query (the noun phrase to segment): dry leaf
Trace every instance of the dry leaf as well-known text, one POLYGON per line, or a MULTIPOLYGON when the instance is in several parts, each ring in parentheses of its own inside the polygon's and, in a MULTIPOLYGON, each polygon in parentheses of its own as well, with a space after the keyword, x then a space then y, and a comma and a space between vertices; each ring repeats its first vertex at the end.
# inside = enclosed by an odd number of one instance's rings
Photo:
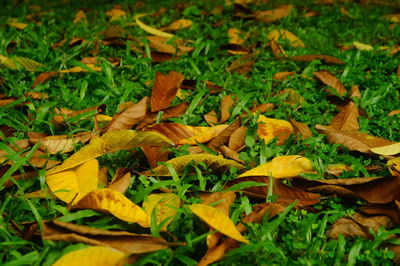
POLYGON ((64 241, 78 243, 83 243, 96 246, 110 247, 129 254, 138 254, 150 252, 167 248, 170 245, 164 239, 146 234, 136 234, 124 231, 112 231, 94 228, 86 226, 63 222, 56 220, 51 220, 53 221, 43 223, 44 230, 42 235, 43 239, 55 241, 64 241))
POLYGON ((224 96, 221 101, 221 117, 219 122, 222 123, 223 123, 229 119, 230 117, 230 113, 229 111, 230 109, 235 103, 231 95, 226 95, 228 96, 224 96))
POLYGON ((83 10, 79 10, 75 16, 74 21, 73 19, 73 23, 87 23, 87 17, 84 11, 83 10))
POLYGON ((269 43, 271 47, 272 52, 274 56, 274 57, 278 58, 283 57, 287 57, 287 56, 284 50, 281 46, 276 40, 272 39, 269 43))
POLYGON ((149 97, 145 97, 137 103, 130 106, 124 110, 115 115, 113 118, 104 129, 104 133, 108 132, 121 130, 130 129, 139 122, 144 119, 146 114, 149 101, 149 97))
MULTIPOLYGON (((193 154, 191 155, 186 155, 177 157, 170 160, 166 162, 172 167, 173 167, 178 174, 182 173, 186 165, 193 161, 196 165, 201 162, 207 165, 207 168, 218 170, 225 170, 234 167, 242 170, 243 166, 235 161, 222 158, 223 157, 207 154, 193 154)), ((158 176, 171 176, 167 166, 163 165, 159 165, 159 166, 151 170, 146 172, 145 175, 149 175, 153 173, 158 176)))
POLYGON ((105 188, 92 191, 84 197, 76 204, 71 207, 74 209, 91 209, 104 212, 109 213, 120 219, 124 221, 133 223, 137 223, 141 226, 146 228, 150 226, 150 217, 137 205, 131 201, 122 194, 112 189, 105 188))
POLYGON ((24 30, 28 25, 29 24, 15 21, 11 21, 11 22, 6 23, 10 26, 20 30, 24 30))
POLYGON ((134 17, 135 21, 140 28, 145 31, 153 35, 167 38, 171 38, 175 36, 175 35, 168 33, 164 32, 149 26, 143 23, 139 18, 146 16, 146 14, 139 14, 134 17))
POLYGON ((390 116, 394 116, 400 114, 400 110, 395 110, 391 111, 388 115, 390 116))
POLYGON ((304 99, 298 92, 294 90, 289 88, 290 89, 285 89, 279 92, 279 95, 283 97, 284 98, 284 102, 293 106, 298 106, 298 109, 303 104, 305 100, 304 99))
POLYGON ((239 45, 244 44, 245 40, 242 38, 245 37, 245 34, 238 29, 236 28, 231 28, 229 29, 228 30, 228 39, 230 44, 235 44, 239 45))
POLYGON ((289 155, 287 156, 280 156, 276 157, 269 162, 265 163, 242 174, 237 177, 240 178, 252 176, 271 176, 275 178, 290 178, 298 176, 303 173, 308 173, 314 171, 312 163, 309 159, 298 155, 289 155))
POLYGON ((40 84, 44 84, 48 82, 51 78, 57 75, 59 73, 56 71, 51 71, 47 72, 44 72, 38 75, 32 85, 31 89, 35 88, 36 86, 40 84))
POLYGON ((164 162, 168 160, 168 156, 169 152, 165 147, 152 147, 144 146, 146 147, 141 147, 144 153, 151 168, 155 168, 158 164, 158 162, 164 162))
MULTIPOLYGON (((188 107, 188 103, 182 103, 175 106, 167 108, 162 111, 162 115, 160 121, 163 121, 170 118, 177 117, 181 116, 181 115, 185 114, 186 111, 188 107)), ((136 129, 141 129, 151 124, 155 123, 158 115, 158 112, 151 112, 146 114, 145 118, 137 125, 136 129)))
POLYGON ((180 198, 176 195, 172 193, 163 193, 161 194, 151 194, 147 196, 143 203, 143 208, 146 213, 151 217, 153 211, 157 212, 156 213, 156 220, 158 225, 164 222, 161 230, 166 231, 168 225, 172 222, 172 218, 177 214, 177 210, 180 206, 181 202, 180 203, 180 198))
POLYGON ((240 234, 235 227, 235 226, 228 216, 219 210, 213 207, 203 204, 196 204, 188 206, 191 211, 205 222, 210 226, 223 234, 240 242, 249 243, 249 241, 240 234))
POLYGON ((128 130, 120 130, 106 133, 101 137, 94 137, 89 144, 85 146, 71 156, 59 166, 47 171, 47 175, 59 172, 72 168, 102 155, 120 150, 125 150, 137 147, 146 146, 164 146, 171 143, 169 139, 155 132, 147 132, 128 130))
POLYGON ((393 176, 400 177, 400 158, 399 157, 392 159, 388 160, 387 164, 389 168, 390 172, 393 176))
POLYGON ((278 145, 282 145, 287 138, 293 133, 293 128, 291 124, 287 121, 278 119, 267 118, 266 116, 260 115, 259 116, 257 121, 258 123, 258 127, 257 132, 258 136, 262 139, 267 143, 272 139, 274 138, 278 138, 277 146, 278 145))
POLYGON ((292 76, 296 74, 296 72, 277 72, 279 73, 275 73, 273 77, 274 80, 285 80, 287 77, 292 76))
POLYGON ((127 16, 125 11, 118 8, 114 8, 112 9, 107 11, 106 14, 106 15, 110 17, 110 21, 119 20, 127 16))
POLYGON ((376 154, 388 156, 392 155, 396 155, 396 154, 400 153, 400 144, 399 142, 394 144, 384 146, 376 147, 370 149, 370 151, 376 154))
POLYGON ((14 70, 17 70, 24 69, 28 71, 38 71, 39 68, 43 67, 43 64, 37 62, 31 59, 23 57, 14 57, 10 58, 2 55, 0 55, 0 68, 6 68, 14 70))
POLYGON ((343 96, 347 93, 346 89, 342 83, 332 74, 328 71, 324 70, 319 70, 321 71, 314 72, 313 75, 326 85, 334 89, 338 95, 343 96))
POLYGON ((354 47, 358 50, 367 51, 373 50, 373 46, 366 44, 355 41, 355 42, 352 43, 354 47))
POLYGON ((94 246, 81 249, 70 252, 64 255, 55 262, 52 266, 70 266, 75 265, 96 266, 100 266, 119 265, 119 263, 124 263, 125 258, 129 255, 125 253, 112 248, 99 246, 94 246))
POLYGON ((209 141, 219 135, 222 131, 228 127, 228 125, 219 125, 212 127, 194 127, 176 123, 161 123, 151 126, 147 127, 143 130, 150 131, 154 131, 164 135, 176 144, 184 144, 195 145, 199 142, 200 143, 204 143, 209 141))
POLYGON ((274 21, 288 16, 293 7, 292 5, 286 5, 282 6, 273 10, 259 11, 255 12, 256 19, 265 22, 272 22, 274 21))
POLYGON ((291 46, 294 47, 304 47, 304 43, 296 36, 292 33, 287 30, 283 29, 276 29, 269 32, 268 37, 268 38, 271 42, 273 40, 277 42, 280 39, 284 39, 288 40, 291 46))
POLYGON ((327 135, 328 141, 335 144, 341 144, 347 147, 348 149, 366 153, 370 152, 370 149, 373 148, 394 144, 393 142, 386 139, 380 138, 356 131, 344 131, 336 130, 330 127, 317 124, 315 127, 320 133, 327 135))
POLYGON ((81 66, 77 66, 67 69, 61 70, 58 72, 63 73, 75 73, 88 72, 89 70, 97 72, 103 71, 102 70, 101 66, 97 66, 93 64, 85 64, 88 69, 80 67, 81 66))
POLYGON ((56 197, 69 204, 73 204, 77 202, 90 192, 97 189, 98 183, 98 171, 99 167, 97 159, 93 159, 71 169, 70 169, 52 174, 46 174, 46 181, 51 191, 56 197))
POLYGON ((228 143, 232 134, 239 128, 241 123, 240 120, 237 119, 237 120, 227 127, 222 131, 214 138, 207 144, 207 148, 208 147, 214 150, 218 151, 220 146, 221 146, 228 143))
POLYGON ((326 55, 303 55, 299 56, 294 56, 289 58, 296 61, 300 61, 309 62, 317 59, 326 62, 324 63, 337 64, 344 64, 344 62, 337 58, 332 56, 326 55))
POLYGON ((131 180, 131 175, 128 168, 117 168, 115 175, 113 179, 108 187, 110 189, 112 189, 121 193, 124 194, 125 192, 129 187, 131 180))
POLYGON ((276 106, 272 103, 263 103, 259 105, 254 105, 251 109, 252 112, 255 113, 258 111, 262 114, 263 113, 272 111, 275 107, 276 106))
POLYGON ((391 218, 393 222, 397 224, 398 226, 400 223, 400 211, 398 205, 398 201, 394 202, 392 202, 385 204, 368 204, 361 207, 361 211, 367 214, 374 215, 385 215, 391 218))
POLYGON ((336 130, 351 131, 355 131, 359 130, 359 125, 358 120, 359 114, 358 109, 355 103, 351 101, 350 101, 341 112, 334 117, 330 125, 329 126, 336 130))
POLYGON ((178 90, 184 78, 184 76, 180 73, 175 71, 171 71, 166 75, 161 74, 163 73, 157 72, 156 74, 153 89, 152 87, 151 104, 151 111, 154 112, 165 109, 170 105, 178 90))
POLYGON ((204 115, 204 120, 211 126, 216 126, 214 125, 218 124, 219 120, 218 121, 218 116, 215 110, 211 110, 210 112, 204 115))
POLYGON ((304 139, 312 137, 313 135, 311 131, 308 126, 304 123, 299 122, 293 119, 289 119, 289 121, 293 127, 294 133, 295 134, 299 136, 301 136, 302 139, 304 139))
POLYGON ((247 133, 247 127, 243 126, 241 126, 241 127, 234 131, 230 137, 228 147, 231 149, 236 151, 243 147, 245 144, 245 137, 247 133))
POLYGON ((52 123, 56 125, 57 126, 61 125, 65 120, 65 118, 70 119, 76 116, 80 115, 84 113, 88 113, 96 110, 98 114, 103 112, 105 110, 106 106, 107 105, 102 104, 102 105, 91 107, 76 111, 72 111, 64 108, 56 108, 55 111, 58 114, 52 117, 52 123))
POLYGON ((383 16, 383 18, 395 23, 396 23, 400 22, 400 13, 396 14, 392 14, 383 16))
POLYGON ((171 31, 176 31, 182 29, 191 27, 192 23, 192 21, 187 19, 178 19, 166 27, 162 28, 162 30, 171 31))

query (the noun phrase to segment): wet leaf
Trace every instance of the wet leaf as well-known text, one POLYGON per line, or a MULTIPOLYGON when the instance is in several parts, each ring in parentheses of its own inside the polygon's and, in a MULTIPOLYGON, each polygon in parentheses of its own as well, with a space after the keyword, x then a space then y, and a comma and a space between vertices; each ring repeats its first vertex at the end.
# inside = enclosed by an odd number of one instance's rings
MULTIPOLYGON (((225 170, 234 167, 242 170, 243 166, 235 161, 222 158, 223 157, 207 154, 193 154, 191 155, 186 155, 177 157, 170 160, 166 162, 174 168, 178 174, 181 173, 186 165, 193 161, 196 165, 201 162, 207 165, 207 167, 212 169, 219 170, 225 170)), ((149 174, 153 173, 159 176, 170 176, 170 173, 166 165, 160 165, 145 174, 149 174)))
POLYGON ((64 161, 63 164, 48 171, 47 172, 48 175, 63 171, 79 165, 102 155, 120 150, 125 150, 137 147, 146 146, 163 146, 168 145, 171 143, 169 139, 155 132, 147 132, 128 130, 121 130, 119 131, 109 132, 100 137, 94 137, 89 144, 85 146, 64 161))
POLYGON ((139 122, 144 119, 146 114, 149 101, 149 97, 145 97, 137 103, 129 106, 129 107, 115 115, 113 118, 104 129, 104 133, 108 132, 121 130, 130 129, 139 122))
POLYGON ((261 165, 246 172, 238 176, 238 178, 253 176, 271 176, 275 178, 290 178, 298 176, 303 173, 313 172, 314 169, 311 161, 304 157, 297 155, 289 155, 287 156, 280 156, 276 157, 269 162, 261 165))
POLYGON ((258 136, 262 139, 264 139, 265 143, 268 143, 271 139, 276 138, 280 139, 279 140, 276 145, 282 145, 287 138, 293 133, 293 128, 291 124, 287 121, 278 119, 274 119, 261 115, 260 114, 257 121, 258 123, 258 127, 257 132, 258 136))
POLYGON ((173 99, 176 95, 179 88, 184 78, 184 76, 180 73, 175 71, 171 71, 166 75, 161 74, 163 73, 157 72, 156 74, 153 89, 152 87, 151 104, 151 111, 154 112, 167 108, 171 103, 173 99))
POLYGON ((64 255, 55 262, 52 266, 68 266, 75 265, 100 266, 117 265, 120 263, 124 263, 125 258, 129 255, 125 253, 112 248, 106 247, 97 246, 93 247, 89 247, 73 251, 68 253, 64 255))
POLYGON ((51 174, 46 174, 46 181, 51 191, 56 197, 69 204, 78 202, 82 198, 90 192, 97 189, 98 183, 98 171, 99 167, 97 159, 93 159, 71 169, 51 174))
POLYGON ((321 71, 314 72, 313 75, 326 85, 334 89, 337 94, 341 96, 344 96, 347 92, 346 88, 344 86, 333 74, 328 71, 324 70, 319 70, 321 71))
POLYGON ((223 234, 240 242, 249 243, 249 241, 240 234, 235 227, 235 226, 228 216, 219 210, 213 207, 203 204, 196 204, 188 206, 191 211, 205 222, 210 226, 223 234))
POLYGON ((157 224, 164 222, 161 230, 166 231, 168 225, 172 222, 172 218, 177 214, 177 210, 180 206, 181 202, 179 197, 172 193, 163 193, 159 194, 151 194, 144 200, 143 204, 143 208, 146 213, 150 216, 154 210, 156 213, 156 218, 157 224))
POLYGON ((228 125, 219 125, 212 127, 194 127, 176 123, 159 123, 145 128, 146 131, 154 131, 160 133, 168 138, 176 144, 184 144, 195 145, 198 143, 204 143, 209 141, 219 135, 222 131, 228 127, 228 125))
POLYGON ((72 206, 75 209, 91 209, 112 214, 114 216, 124 221, 133 223, 137 223, 143 227, 150 227, 150 217, 137 205, 131 201, 122 194, 112 189, 105 188, 92 191, 84 197, 76 204, 72 206))

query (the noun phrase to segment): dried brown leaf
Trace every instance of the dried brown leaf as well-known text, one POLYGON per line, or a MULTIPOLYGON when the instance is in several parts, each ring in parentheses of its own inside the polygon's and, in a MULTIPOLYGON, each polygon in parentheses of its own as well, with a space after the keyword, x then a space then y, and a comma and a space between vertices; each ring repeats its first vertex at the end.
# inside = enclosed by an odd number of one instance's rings
POLYGON ((184 78, 184 76, 180 73, 175 71, 171 71, 166 75, 161 74, 163 73, 158 72, 156 73, 154 85, 152 89, 151 102, 151 111, 154 112, 165 109, 170 105, 178 90, 184 78))
POLYGON ((237 120, 227 127, 222 131, 214 138, 207 144, 207 147, 217 151, 221 145, 226 144, 228 143, 232 134, 239 128, 241 123, 240 120, 237 119, 237 120))
POLYGON ((245 144, 245 138, 247 131, 247 127, 243 126, 240 127, 232 133, 231 138, 230 136, 228 147, 231 149, 236 151, 243 147, 245 144))
POLYGON ((265 22, 272 22, 288 16, 293 7, 292 5, 285 5, 283 6, 279 6, 281 7, 272 10, 260 11, 256 11, 255 13, 256 19, 265 22))
POLYGON ((289 119, 289 121, 291 124, 293 128, 295 134, 299 136, 301 136, 302 139, 304 139, 312 137, 313 135, 311 131, 308 126, 304 123, 299 122, 293 119, 289 119))
POLYGON ((158 164, 158 162, 164 162, 168 160, 168 156, 169 152, 165 147, 151 147, 145 146, 147 147, 141 147, 144 153, 151 168, 155 168, 158 164))
POLYGON ((358 131, 359 129, 359 125, 358 120, 359 114, 358 109, 355 103, 351 101, 345 107, 341 112, 334 117, 330 125, 329 126, 336 130, 349 131, 358 131))
POLYGON ((336 93, 340 95, 340 96, 344 96, 345 95, 347 91, 343 84, 336 78, 333 74, 326 70, 321 70, 313 73, 313 75, 326 85, 334 89, 336 93))
POLYGON ((221 117, 219 122, 222 123, 223 123, 229 119, 230 118, 230 114, 229 110, 235 103, 231 95, 226 95, 228 96, 224 96, 221 101, 221 117))
POLYGON ((38 75, 34 81, 32 86, 31 89, 35 88, 36 86, 40 84, 44 84, 46 83, 52 78, 58 74, 58 72, 56 71, 50 71, 48 72, 44 72, 38 75))

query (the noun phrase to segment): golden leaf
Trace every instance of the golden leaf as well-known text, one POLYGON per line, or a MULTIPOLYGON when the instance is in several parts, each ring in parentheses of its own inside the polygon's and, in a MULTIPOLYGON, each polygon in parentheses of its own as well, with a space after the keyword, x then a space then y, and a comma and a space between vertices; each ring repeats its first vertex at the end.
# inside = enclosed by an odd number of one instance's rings
POLYGON ((196 204, 188 206, 191 211, 205 222, 214 229, 231 238, 244 243, 249 243, 249 241, 240 234, 233 223, 228 216, 219 210, 213 207, 203 204, 196 204))
POLYGON ((392 175, 395 176, 400 177, 400 157, 396 158, 395 158, 388 161, 387 164, 389 166, 389 170, 392 175))
POLYGON ((373 46, 366 44, 355 41, 355 42, 352 43, 354 47, 358 50, 368 51, 373 50, 373 46))
POLYGON ((25 23, 12 21, 13 22, 9 22, 8 25, 15 28, 21 30, 23 30, 29 25, 25 23))
POLYGON ((134 18, 138 26, 145 31, 153 35, 167 38, 171 38, 175 36, 176 35, 165 32, 159 30, 149 26, 148 26, 138 19, 145 16, 148 14, 138 14, 140 15, 136 15, 134 18))
POLYGON ((126 12, 125 11, 118 8, 114 8, 112 9, 107 11, 106 14, 106 15, 110 17, 110 21, 119 20, 126 16, 126 12))
POLYGON ((75 205, 71 208, 84 209, 91 209, 104 212, 109 213, 122 220, 128 222, 137 223, 143 227, 150 227, 150 219, 148 215, 137 205, 131 201, 119 192, 112 189, 103 188, 105 189, 99 189, 91 192, 84 197, 75 205))
POLYGON ((122 252, 112 248, 99 246, 93 246, 95 247, 90 247, 70 252, 64 255, 53 264, 53 266, 78 266, 82 265, 89 266, 102 266, 119 265, 117 264, 124 261, 124 257, 128 255, 122 252))
POLYGON ((274 29, 276 30, 272 30, 268 35, 268 39, 276 41, 281 38, 289 41, 291 46, 294 47, 304 47, 304 43, 296 36, 292 33, 284 29, 274 29))
POLYGON ((192 23, 192 21, 187 19, 179 19, 173 22, 169 25, 168 26, 163 28, 163 30, 172 31, 176 31, 180 29, 191 27, 192 23))
POLYGON ((258 134, 260 138, 264 139, 267 144, 271 139, 277 137, 279 140, 276 145, 282 145, 286 139, 290 136, 290 134, 294 133, 292 125, 287 121, 278 119, 267 118, 267 117, 263 115, 259 115, 258 121, 257 119, 258 125, 257 134, 258 134))
POLYGON ((271 176, 275 178, 289 178, 297 176, 303 173, 312 172, 314 169, 312 163, 309 159, 298 155, 289 155, 287 156, 279 156, 273 159, 269 162, 261 165, 246 172, 240 175, 238 178, 254 176, 271 176))
POLYGON ((119 131, 106 132, 103 136, 92 138, 90 143, 82 148, 77 152, 72 155, 59 166, 48 171, 47 174, 51 174, 66 170, 81 164, 102 155, 120 150, 125 150, 137 147, 146 146, 164 146, 172 143, 168 138, 155 132, 148 132, 129 130, 121 130, 119 131))
POLYGON ((230 28, 228 31, 228 36, 230 45, 231 44, 235 44, 240 45, 244 43, 246 41, 242 38, 246 36, 238 29, 236 28, 230 28))
MULTIPOLYGON (((192 161, 197 164, 201 162, 206 164, 208 168, 217 169, 215 170, 224 169, 228 169, 234 167, 242 170, 243 166, 237 162, 233 160, 229 160, 222 157, 209 154, 192 154, 190 155, 186 155, 174 158, 166 162, 170 165, 176 170, 179 175, 184 169, 184 167, 192 161)), ((147 171, 146 174, 154 173, 155 175, 162 176, 170 176, 170 174, 167 166, 163 165, 160 165, 150 171, 147 171)))
POLYGON ((400 142, 393 144, 384 146, 376 147, 370 149, 371 152, 381 155, 387 155, 385 156, 395 155, 399 153, 400 153, 400 142))
POLYGON ((52 174, 46 174, 46 181, 50 189, 56 197, 67 203, 76 203, 87 194, 93 190, 97 189, 98 183, 98 175, 99 167, 97 159, 92 159, 74 168, 52 174))
POLYGON ((171 217, 174 217, 177 213, 176 209, 180 207, 180 198, 176 195, 172 193, 163 193, 159 194, 151 194, 144 200, 143 205, 143 209, 150 217, 154 209, 156 210, 157 224, 161 224, 164 220, 168 219, 162 227, 162 231, 167 231, 167 227, 172 221, 171 217))
POLYGON ((14 57, 10 58, 2 55, 0 55, 0 68, 6 68, 14 70, 19 70, 20 66, 24 69, 28 71, 37 71, 38 69, 39 68, 43 66, 42 64, 35 61, 31 59, 23 57, 14 57))

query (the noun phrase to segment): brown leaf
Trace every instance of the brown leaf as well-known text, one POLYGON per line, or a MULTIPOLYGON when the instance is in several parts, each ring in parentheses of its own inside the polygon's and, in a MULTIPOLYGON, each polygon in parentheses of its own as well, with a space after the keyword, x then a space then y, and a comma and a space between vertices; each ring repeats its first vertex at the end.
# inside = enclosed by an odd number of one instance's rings
MULTIPOLYGON (((188 107, 188 103, 182 103, 175 106, 164 109, 161 117, 160 121, 163 121, 170 118, 182 116, 186 111, 188 107)), ((141 129, 155 122, 158 114, 158 112, 150 112, 148 113, 147 113, 144 119, 137 125, 136 129, 141 129)))
POLYGON ((388 115, 390 116, 394 116, 400 114, 400 110, 395 110, 391 111, 388 115))
POLYGON ((358 85, 354 85, 351 87, 351 91, 350 96, 352 98, 361 98, 361 94, 359 88, 359 86, 358 85))
POLYGON ((230 118, 230 114, 229 110, 235 103, 231 95, 226 95, 228 96, 224 96, 221 101, 221 117, 219 122, 222 123, 223 123, 229 119, 230 118))
POLYGON ((211 110, 211 111, 204 115, 204 118, 207 123, 211 126, 216 126, 214 125, 218 124, 218 116, 215 110, 211 110))
POLYGON ((138 254, 145 253, 167 248, 170 244, 161 238, 145 234, 136 234, 124 231, 112 231, 94 228, 86 226, 63 222, 56 220, 43 223, 43 234, 42 232, 43 239, 55 241, 64 241, 76 243, 83 243, 96 246, 102 246, 111 247, 130 254, 138 254))
POLYGON ((219 148, 219 149, 222 153, 225 156, 238 162, 242 164, 244 164, 244 160, 243 162, 239 157, 239 153, 236 151, 224 145, 221 145, 219 148))
POLYGON ((285 80, 287 77, 292 76, 296 74, 296 72, 277 72, 279 73, 275 73, 273 77, 274 80, 285 80))
POLYGON ((126 129, 130 129, 139 122, 144 119, 146 114, 149 101, 149 97, 145 97, 137 103, 130 106, 124 110, 115 115, 113 118, 104 129, 104 133, 112 131, 122 130, 126 129))
POLYGON ((193 51, 195 49, 192 47, 184 46, 184 42, 181 40, 176 40, 171 42, 173 44, 170 44, 170 39, 170 38, 163 37, 157 36, 149 36, 145 38, 149 41, 149 44, 150 48, 162 53, 179 56, 185 53, 193 51))
POLYGON ((247 127, 243 126, 240 127, 232 133, 231 138, 230 136, 228 147, 231 149, 236 151, 243 147, 245 144, 245 138, 247 131, 247 127))
POLYGON ((297 61, 310 62, 317 59, 329 64, 334 64, 341 65, 345 63, 341 60, 333 56, 327 55, 296 55, 298 56, 293 56, 289 58, 295 61, 297 61))
POLYGON ((141 147, 144 153, 151 168, 155 168, 158 164, 158 162, 164 162, 168 160, 168 156, 169 152, 165 147, 156 147, 144 146, 146 147, 141 147))
POLYGON ((320 133, 327 135, 328 141, 335 144, 341 144, 345 146, 350 150, 353 150, 365 153, 369 153, 370 149, 376 147, 386 146, 387 145, 393 144, 395 143, 386 139, 373 136, 363 133, 356 131, 344 131, 336 130, 330 127, 317 124, 315 127, 320 133))
POLYGON ((361 207, 361 211, 367 214, 374 215, 385 215, 391 218, 394 223, 399 224, 400 224, 400 210, 398 206, 397 206, 395 202, 389 202, 391 203, 383 204, 368 204, 361 207))
POLYGON ((272 103, 265 103, 258 105, 254 105, 251 109, 252 112, 255 113, 258 111, 262 114, 263 113, 271 111, 275 108, 275 105, 272 103))
POLYGON ((328 236, 331 238, 337 239, 340 234, 346 237, 353 237, 358 236, 370 239, 373 237, 369 232, 369 229, 373 229, 376 233, 381 226, 385 228, 390 228, 392 225, 391 219, 386 216, 380 216, 366 217, 356 212, 352 217, 345 218, 341 218, 334 223, 331 228, 328 232, 328 236))
POLYGON ((28 92, 24 94, 24 96, 29 97, 31 99, 40 100, 44 99, 48 99, 49 98, 48 94, 44 93, 36 92, 28 92))
POLYGON ((280 7, 273 10, 259 11, 255 11, 256 19, 265 22, 272 22, 274 21, 288 16, 293 7, 292 5, 283 5, 285 6, 280 6, 280 7))
POLYGON ((312 137, 313 135, 311 131, 308 126, 304 123, 299 122, 293 119, 289 119, 289 121, 291 124, 293 128, 295 134, 299 136, 301 136, 302 139, 304 139, 312 137))
POLYGON ((52 123, 56 125, 56 126, 60 126, 65 120, 65 118, 70 119, 78 115, 92 111, 97 110, 97 114, 99 114, 105 111, 106 106, 107 105, 103 104, 102 105, 86 108, 82 110, 74 111, 69 110, 65 108, 56 108, 55 111, 58 115, 53 116, 52 121, 52 123))
POLYGON ((57 75, 59 73, 56 71, 50 71, 48 72, 44 72, 38 75, 34 81, 32 86, 31 89, 35 88, 36 86, 40 84, 44 84, 48 82, 51 78, 57 75))
POLYGON ((158 72, 156 73, 154 85, 152 89, 151 102, 151 111, 154 112, 165 109, 170 105, 178 90, 184 78, 184 76, 180 73, 175 71, 171 71, 166 75, 161 74, 163 73, 158 72))
POLYGON ((241 57, 231 62, 231 63, 227 69, 227 71, 233 73, 244 74, 248 73, 252 71, 252 68, 256 60, 256 58, 258 53, 256 52, 254 53, 248 54, 241 57))
POLYGON ((334 117, 330 125, 329 126, 336 130, 351 131, 358 131, 359 129, 359 125, 358 120, 359 114, 358 109, 355 103, 351 101, 345 107, 341 112, 334 117))
POLYGON ((240 120, 237 119, 237 120, 227 127, 222 131, 214 138, 207 144, 207 147, 217 151, 221 145, 226 144, 228 143, 232 134, 239 128, 241 123, 240 120))
POLYGON ((272 39, 271 41, 270 39, 270 44, 272 52, 274 56, 274 57, 278 58, 282 57, 286 57, 287 56, 283 48, 278 44, 276 40, 272 39))
POLYGON ((30 135, 30 143, 34 145, 39 142, 40 144, 39 149, 43 151, 51 154, 62 153, 66 153, 74 150, 75 144, 80 143, 85 143, 90 140, 93 136, 98 135, 94 132, 85 132, 83 133, 75 134, 71 136, 67 135, 60 135, 40 137, 30 135))
POLYGON ((314 72, 313 75, 326 85, 334 89, 335 89, 336 93, 340 95, 340 96, 344 96, 345 95, 347 91, 343 84, 332 74, 328 71, 324 70, 319 70, 321 71, 314 72))
POLYGON ((128 168, 117 168, 115 175, 108 188, 111 189, 115 190, 123 194, 124 194, 129 187, 131 179, 131 175, 128 168))

